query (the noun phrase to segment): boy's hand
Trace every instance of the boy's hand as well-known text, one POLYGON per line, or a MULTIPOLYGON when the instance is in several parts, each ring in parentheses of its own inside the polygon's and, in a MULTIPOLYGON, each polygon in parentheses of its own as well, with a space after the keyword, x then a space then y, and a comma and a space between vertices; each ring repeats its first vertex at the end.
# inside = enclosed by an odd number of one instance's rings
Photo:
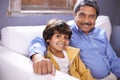
POLYGON ((43 56, 39 54, 35 54, 35 56, 34 54, 32 58, 33 64, 33 69, 35 73, 45 75, 46 74, 50 74, 55 75, 55 69, 50 59, 45 59, 44 57, 40 57, 43 56))

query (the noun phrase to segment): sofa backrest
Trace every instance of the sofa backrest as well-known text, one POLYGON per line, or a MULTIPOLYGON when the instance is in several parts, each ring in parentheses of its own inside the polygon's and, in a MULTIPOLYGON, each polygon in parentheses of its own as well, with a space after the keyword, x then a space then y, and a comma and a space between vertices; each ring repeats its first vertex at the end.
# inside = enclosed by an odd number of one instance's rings
POLYGON ((12 26, 6 27, 1 30, 1 38, 2 44, 4 47, 8 47, 7 48, 17 52, 26 56, 28 56, 28 54, 27 49, 32 39, 38 36, 42 36, 42 33, 44 29, 44 25, 40 26, 12 26))
MULTIPOLYGON (((32 39, 36 37, 37 36, 42 36, 42 33, 44 29, 44 25, 40 25, 42 26, 10 26, 3 28, 2 28, 1 32, 1 36, 2 44, 4 47, 8 47, 7 48, 17 52, 23 55, 28 56, 28 54, 27 49, 32 39)), ((99 27, 100 27, 106 30, 108 39, 110 40, 111 30, 111 25, 109 19, 109 17, 105 16, 99 16, 97 20, 96 21, 96 26, 99 27)))

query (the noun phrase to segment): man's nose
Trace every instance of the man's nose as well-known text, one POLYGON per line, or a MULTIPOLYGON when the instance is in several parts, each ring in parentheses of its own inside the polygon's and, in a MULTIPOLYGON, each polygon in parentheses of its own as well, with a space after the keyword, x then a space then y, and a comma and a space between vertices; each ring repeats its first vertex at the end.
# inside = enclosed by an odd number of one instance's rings
POLYGON ((84 20, 87 24, 90 20, 88 16, 86 16, 84 20))

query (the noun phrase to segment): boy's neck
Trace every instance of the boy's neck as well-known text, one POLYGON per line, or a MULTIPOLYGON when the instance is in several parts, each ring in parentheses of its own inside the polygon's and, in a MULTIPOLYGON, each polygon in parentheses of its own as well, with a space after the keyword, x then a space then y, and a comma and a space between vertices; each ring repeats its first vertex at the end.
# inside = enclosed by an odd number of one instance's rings
POLYGON ((50 46, 49 49, 53 55, 60 58, 64 58, 65 57, 63 51, 58 51, 54 50, 54 51, 50 49, 50 46))

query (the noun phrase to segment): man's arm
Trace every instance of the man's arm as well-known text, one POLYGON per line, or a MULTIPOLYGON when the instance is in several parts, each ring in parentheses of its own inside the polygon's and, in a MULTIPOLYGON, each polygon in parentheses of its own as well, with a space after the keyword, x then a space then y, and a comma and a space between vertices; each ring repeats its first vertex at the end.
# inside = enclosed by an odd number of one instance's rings
POLYGON ((53 65, 51 61, 49 59, 45 59, 44 56, 44 52, 46 52, 46 47, 45 43, 43 39, 39 37, 35 37, 37 38, 33 39, 28 49, 29 55, 29 56, 31 59, 33 63, 33 69, 35 73, 40 74, 49 74, 49 73, 54 75, 55 74, 55 70, 53 65))
POLYGON ((42 57, 43 56, 44 56, 45 51, 46 53, 46 46, 45 42, 42 37, 36 37, 36 38, 32 40, 28 48, 29 57, 31 58, 31 56, 37 53, 40 53, 42 57))
MULTIPOLYGON (((112 72, 114 73, 115 75, 120 78, 120 58, 116 55, 115 51, 113 49, 109 41, 108 40, 106 34, 104 34, 105 35, 105 41, 106 41, 106 52, 105 52, 106 57, 109 61, 110 62, 110 67, 112 72)), ((107 61, 106 62, 107 62, 107 61)), ((106 64, 107 64, 107 63, 106 64)))

